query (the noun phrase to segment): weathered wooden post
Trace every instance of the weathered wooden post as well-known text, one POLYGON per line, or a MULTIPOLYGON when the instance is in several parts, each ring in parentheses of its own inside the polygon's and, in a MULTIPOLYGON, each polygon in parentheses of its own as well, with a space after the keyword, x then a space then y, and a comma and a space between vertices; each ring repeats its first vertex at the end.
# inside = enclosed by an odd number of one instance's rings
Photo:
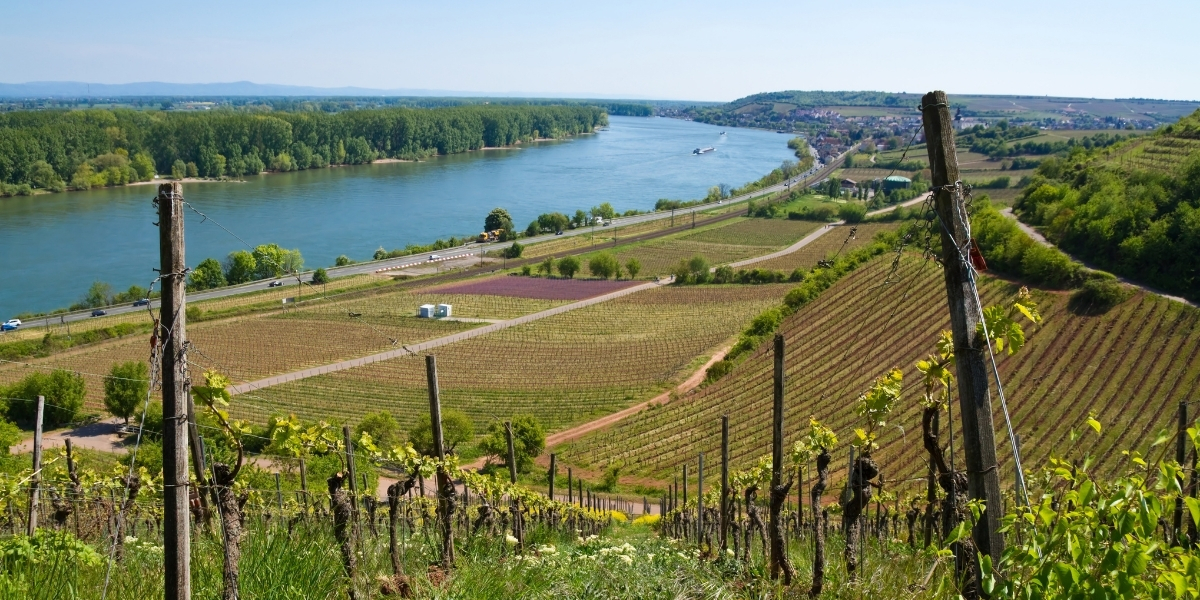
POLYGON ((548 477, 548 496, 551 501, 553 501, 555 497, 555 489, 556 463, 556 455, 551 452, 550 459, 550 465, 548 477))
POLYGON ((350 492, 350 506, 353 522, 355 535, 361 540, 361 532, 359 529, 359 522, 358 501, 356 468, 354 458, 354 446, 349 425, 343 425, 344 447, 344 455, 348 473, 345 479, 348 480, 350 492))
MULTIPOLYGON (((1176 474, 1177 483, 1182 491, 1184 488, 1183 470, 1186 465, 1187 450, 1190 439, 1187 433, 1187 401, 1180 401, 1178 407, 1178 419, 1176 441, 1176 462, 1181 470, 1176 474)), ((1175 507, 1172 526, 1172 541, 1176 544, 1182 545, 1186 544, 1183 526, 1184 502, 1185 491, 1175 499, 1175 507)))
POLYGON ((723 557, 728 547, 729 513, 729 471, 728 467, 729 455, 729 422, 728 415, 723 415, 721 419, 722 425, 721 458, 722 462, 721 473, 721 492, 719 522, 720 531, 719 535, 720 543, 720 550, 723 557))
POLYGON ((975 334, 982 312, 974 287, 972 267, 967 257, 972 242, 967 225, 969 219, 961 190, 951 116, 945 92, 935 91, 924 95, 921 103, 936 215, 940 224, 942 259, 951 321, 966 461, 969 498, 985 502, 987 509, 974 526, 972 538, 979 551, 990 556, 996 565, 1004 550, 1004 540, 1000 528, 1001 497, 986 359, 988 341, 975 334))
POLYGON ((33 472, 30 478, 29 504, 27 530, 27 535, 32 537, 36 532, 40 502, 40 487, 43 447, 44 396, 38 394, 36 407, 35 430, 32 463, 33 472))
POLYGON ((697 493, 697 523, 696 527, 697 537, 697 543, 702 545, 703 541, 704 506, 703 493, 704 463, 704 455, 701 451, 698 458, 698 470, 697 474, 698 478, 697 493))
MULTIPOLYGON (((517 480, 517 470, 515 453, 514 438, 511 421, 505 421, 505 429, 510 477, 511 483, 515 484, 517 480)), ((518 548, 524 548, 523 528, 521 525, 521 512, 519 501, 514 497, 511 501, 511 513, 514 536, 518 539, 518 548)))
MULTIPOLYGON (((440 410, 440 393, 437 375, 436 358, 432 355, 426 355, 427 378, 434 451, 439 462, 436 474, 439 520, 442 536, 441 559, 443 567, 448 568, 453 567, 455 560, 455 553, 453 537, 453 517, 456 492, 451 477, 444 465, 445 457, 444 438, 440 410)), ((511 434, 510 436, 510 455, 511 453, 511 434)))
POLYGON ((188 435, 186 415, 190 398, 190 387, 187 367, 186 306, 185 280, 186 272, 182 185, 176 182, 160 185, 154 202, 158 212, 161 287, 159 343, 163 344, 161 351, 161 364, 163 419, 164 556, 165 596, 167 600, 189 599, 191 595, 190 562, 190 528, 187 462, 188 435))
POLYGON ((778 579, 782 573, 784 586, 789 586, 795 573, 786 555, 786 546, 783 536, 782 508, 792 482, 783 483, 784 462, 783 449, 784 389, 784 358, 785 346, 783 334, 776 334, 774 341, 773 422, 772 437, 772 469, 769 511, 770 559, 769 566, 772 579, 778 579))
POLYGON ((568 494, 567 505, 574 505, 573 490, 573 472, 571 467, 568 467, 568 494))

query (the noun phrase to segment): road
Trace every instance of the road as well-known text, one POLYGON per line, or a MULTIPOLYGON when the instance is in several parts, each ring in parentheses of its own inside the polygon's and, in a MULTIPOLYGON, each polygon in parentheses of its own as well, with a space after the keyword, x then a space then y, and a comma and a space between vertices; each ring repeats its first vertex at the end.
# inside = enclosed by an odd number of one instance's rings
MULTIPOLYGON (((751 193, 713 203, 708 203, 692 207, 612 219, 609 229, 670 218, 709 210, 716 207, 745 202, 755 197, 790 189, 792 185, 805 186, 820 182, 826 178, 845 161, 845 153, 827 165, 816 164, 807 172, 789 180, 751 193)), ((478 243, 472 242, 460 247, 344 266, 326 268, 330 279, 371 273, 412 263, 429 261, 432 255, 447 258, 500 250, 510 246, 510 242, 478 243)), ((221 298, 268 289, 272 280, 261 280, 254 282, 188 294, 187 299, 192 302, 221 298)), ((91 309, 81 311, 69 312, 24 321, 23 327, 46 327, 65 322, 72 322, 90 319, 91 309)), ((589 235, 597 229, 593 226, 564 231, 561 235, 547 234, 521 239, 522 244, 532 244, 548 241, 566 236, 589 235)), ((117 315, 146 310, 145 307, 124 306, 104 307, 107 315, 117 315)), ((311 272, 306 272, 299 275, 299 279, 306 280, 311 277, 311 272)), ((150 305, 156 309, 160 303, 155 299, 150 305)), ((297 278, 293 276, 279 279, 286 282, 297 278)))

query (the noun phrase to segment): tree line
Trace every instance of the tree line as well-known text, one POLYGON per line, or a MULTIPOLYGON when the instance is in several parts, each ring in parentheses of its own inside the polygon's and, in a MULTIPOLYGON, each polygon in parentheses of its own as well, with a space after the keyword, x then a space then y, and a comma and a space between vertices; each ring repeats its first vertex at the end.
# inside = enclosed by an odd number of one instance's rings
POLYGON ((254 112, 227 110, 191 113, 118 109, 19 111, 0 114, 0 183, 59 191, 69 185, 83 188, 149 180, 156 175, 219 177, 324 167, 333 164, 361 164, 380 158, 416 159, 495 146, 507 146, 526 141, 587 133, 608 122, 604 108, 578 105, 516 106, 471 105, 431 109, 387 108, 326 112, 254 112))

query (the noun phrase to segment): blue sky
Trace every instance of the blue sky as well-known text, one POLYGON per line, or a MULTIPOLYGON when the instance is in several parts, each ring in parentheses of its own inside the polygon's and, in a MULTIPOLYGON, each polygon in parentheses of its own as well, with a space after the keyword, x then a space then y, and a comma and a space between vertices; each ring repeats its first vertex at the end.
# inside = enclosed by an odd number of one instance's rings
POLYGON ((0 33, 0 83, 70 80, 105 83, 160 81, 193 83, 239 81, 332 87, 413 88, 547 95, 596 95, 670 99, 729 100, 756 92, 789 89, 924 91, 939 89, 960 93, 1200 99, 1200 3, 1196 0, 951 2, 902 0, 715 2, 506 2, 430 1, 276 2, 209 0, 203 2, 36 0, 0 0, 5 25, 0 33))

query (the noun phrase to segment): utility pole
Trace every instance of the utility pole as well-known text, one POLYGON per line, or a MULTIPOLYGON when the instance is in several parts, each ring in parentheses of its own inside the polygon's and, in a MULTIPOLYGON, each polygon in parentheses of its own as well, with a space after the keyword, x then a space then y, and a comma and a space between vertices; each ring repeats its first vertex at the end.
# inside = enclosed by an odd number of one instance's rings
POLYGON ((434 449, 436 456, 439 461, 436 474, 439 522, 442 535, 442 565, 447 568, 453 566, 455 559, 455 553, 453 537, 453 516, 456 493, 453 482, 444 465, 445 457, 444 440, 440 409, 440 393, 437 375, 436 359, 434 355, 426 355, 427 378, 434 449))
POLYGON ((968 218, 963 196, 957 189, 959 175, 951 116, 945 91, 933 91, 922 97, 921 107, 934 194, 936 216, 940 223, 942 258, 950 315, 963 428, 962 435, 965 448, 968 492, 971 499, 985 501, 987 509, 974 527, 972 536, 978 551, 991 557, 993 564, 997 564, 1003 552, 1004 540, 1000 528, 1001 497, 986 359, 988 341, 975 334, 982 312, 974 290, 973 271, 967 257, 971 242, 967 226, 968 218))
POLYGON ((30 479, 30 497, 27 528, 27 536, 32 537, 36 532, 40 499, 40 486, 43 449, 44 396, 40 395, 37 398, 34 443, 32 461, 33 474, 30 479))
POLYGON ((158 210, 161 290, 159 343, 163 344, 161 355, 163 422, 164 554, 165 600, 188 600, 191 596, 190 561, 190 524, 188 483, 188 409, 190 397, 190 384, 187 367, 185 274, 186 270, 182 185, 177 182, 160 185, 154 202, 158 210))

